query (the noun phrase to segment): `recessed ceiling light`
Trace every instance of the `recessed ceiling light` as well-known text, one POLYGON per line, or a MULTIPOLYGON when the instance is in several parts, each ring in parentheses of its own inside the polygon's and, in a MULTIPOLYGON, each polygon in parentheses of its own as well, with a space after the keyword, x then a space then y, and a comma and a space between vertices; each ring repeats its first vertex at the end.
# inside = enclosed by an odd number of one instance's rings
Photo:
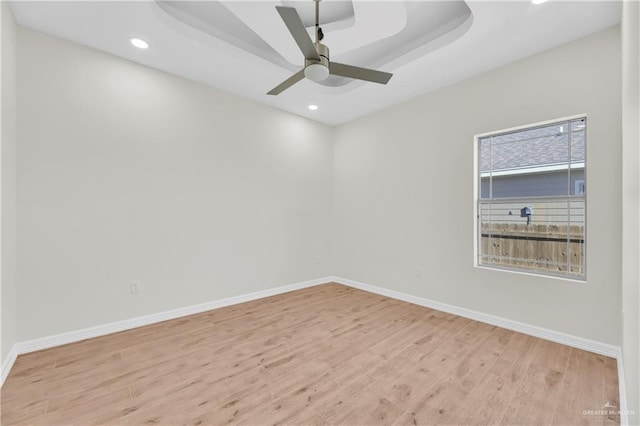
POLYGON ((309 111, 310 110, 313 111, 318 110, 318 106, 316 105, 312 105, 314 104, 308 106, 309 111))
POLYGON ((531 2, 532 4, 537 5, 547 2, 549 0, 531 0, 531 2))
POLYGON ((141 39, 137 38, 132 38, 130 41, 132 45, 138 48, 143 49, 147 49, 149 46, 149 44, 145 41, 141 39))

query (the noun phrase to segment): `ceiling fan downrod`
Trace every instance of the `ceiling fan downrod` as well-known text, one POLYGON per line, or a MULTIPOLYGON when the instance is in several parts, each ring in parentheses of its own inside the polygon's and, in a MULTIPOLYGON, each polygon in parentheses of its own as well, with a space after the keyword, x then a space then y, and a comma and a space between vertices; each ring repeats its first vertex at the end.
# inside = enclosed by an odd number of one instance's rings
POLYGON ((315 4, 315 26, 316 39, 315 41, 317 45, 324 37, 323 31, 319 25, 319 2, 322 0, 314 0, 315 4))
POLYGON ((314 45, 319 56, 319 60, 312 58, 305 58, 305 64, 304 73, 305 77, 313 81, 322 81, 327 79, 330 73, 329 66, 329 48, 320 42, 323 38, 323 34, 319 24, 319 6, 320 0, 314 0, 315 4, 315 30, 316 40, 314 45))

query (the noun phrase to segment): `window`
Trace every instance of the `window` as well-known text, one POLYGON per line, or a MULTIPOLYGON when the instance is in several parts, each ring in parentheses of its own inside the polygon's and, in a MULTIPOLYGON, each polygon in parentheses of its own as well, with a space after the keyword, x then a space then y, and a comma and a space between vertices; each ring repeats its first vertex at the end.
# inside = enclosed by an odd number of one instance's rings
POLYGON ((586 279, 585 243, 586 237, 586 117, 570 119, 477 137, 478 160, 477 167, 477 232, 477 265, 481 266, 565 277, 582 280, 586 279))

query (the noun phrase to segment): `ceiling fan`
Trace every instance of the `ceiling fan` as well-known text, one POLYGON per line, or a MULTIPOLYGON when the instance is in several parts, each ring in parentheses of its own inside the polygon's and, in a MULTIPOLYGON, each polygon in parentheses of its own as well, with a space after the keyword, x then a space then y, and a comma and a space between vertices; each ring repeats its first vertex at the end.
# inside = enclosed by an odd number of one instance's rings
POLYGON ((320 42, 324 37, 322 30, 319 25, 319 0, 313 0, 315 4, 315 44, 311 39, 295 8, 282 6, 275 6, 278 12, 303 54, 305 59, 304 68, 293 75, 267 93, 269 95, 277 95, 305 77, 313 81, 322 81, 332 75, 385 84, 390 80, 393 74, 329 61, 329 48, 320 42))

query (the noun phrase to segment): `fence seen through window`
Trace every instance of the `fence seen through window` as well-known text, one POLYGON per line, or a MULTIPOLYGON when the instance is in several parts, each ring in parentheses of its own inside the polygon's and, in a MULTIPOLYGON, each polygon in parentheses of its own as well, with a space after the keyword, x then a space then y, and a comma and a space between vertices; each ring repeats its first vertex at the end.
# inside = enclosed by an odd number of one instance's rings
POLYGON ((582 117, 503 133, 479 137, 478 142, 478 236, 477 241, 478 265, 487 266, 581 279, 586 277, 585 241, 586 237, 586 195, 587 187, 585 178, 586 156, 586 118, 582 117))

